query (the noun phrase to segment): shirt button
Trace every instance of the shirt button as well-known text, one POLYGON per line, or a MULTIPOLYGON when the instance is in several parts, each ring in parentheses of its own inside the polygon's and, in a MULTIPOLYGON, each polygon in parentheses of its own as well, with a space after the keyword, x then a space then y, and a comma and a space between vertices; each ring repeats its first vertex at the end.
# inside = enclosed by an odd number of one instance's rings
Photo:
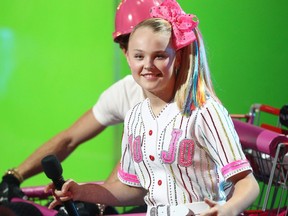
POLYGON ((162 185, 162 181, 160 180, 158 180, 158 185, 161 186, 162 185))
POLYGON ((154 161, 155 159, 153 155, 150 155, 149 157, 151 161, 154 161))
POLYGON ((153 132, 152 130, 149 130, 149 134, 150 136, 154 133, 153 132))

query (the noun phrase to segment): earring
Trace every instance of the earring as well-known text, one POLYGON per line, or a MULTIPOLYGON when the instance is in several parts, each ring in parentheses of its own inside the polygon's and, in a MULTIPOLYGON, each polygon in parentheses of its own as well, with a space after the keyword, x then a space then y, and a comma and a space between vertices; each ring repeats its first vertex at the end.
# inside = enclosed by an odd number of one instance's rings
POLYGON ((178 68, 175 68, 175 74, 177 75, 179 73, 180 67, 176 67, 178 68))

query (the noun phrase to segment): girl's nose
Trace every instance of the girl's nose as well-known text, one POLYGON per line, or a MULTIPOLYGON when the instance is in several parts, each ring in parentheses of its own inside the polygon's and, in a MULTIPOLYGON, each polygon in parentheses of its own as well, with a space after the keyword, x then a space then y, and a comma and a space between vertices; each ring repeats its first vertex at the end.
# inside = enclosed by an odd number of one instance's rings
POLYGON ((144 69, 150 71, 155 68, 154 67, 153 65, 148 65, 150 66, 145 66, 144 69))
POLYGON ((148 61, 148 58, 145 64, 144 69, 150 71, 155 68, 155 67, 152 60, 150 58, 148 61))

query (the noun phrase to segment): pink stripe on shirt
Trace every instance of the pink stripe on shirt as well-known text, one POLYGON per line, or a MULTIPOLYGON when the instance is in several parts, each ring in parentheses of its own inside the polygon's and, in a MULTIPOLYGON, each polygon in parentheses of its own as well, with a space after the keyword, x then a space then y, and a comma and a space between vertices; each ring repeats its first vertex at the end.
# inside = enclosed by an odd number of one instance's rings
POLYGON ((230 163, 222 168, 221 171, 225 179, 226 179, 234 175, 235 174, 239 173, 246 170, 252 170, 252 169, 248 160, 246 159, 244 160, 238 160, 231 163, 230 163))
POLYGON ((131 183, 139 184, 140 182, 137 176, 135 175, 130 174, 125 172, 120 168, 118 170, 119 177, 120 177, 124 180, 128 182, 133 182, 131 183))

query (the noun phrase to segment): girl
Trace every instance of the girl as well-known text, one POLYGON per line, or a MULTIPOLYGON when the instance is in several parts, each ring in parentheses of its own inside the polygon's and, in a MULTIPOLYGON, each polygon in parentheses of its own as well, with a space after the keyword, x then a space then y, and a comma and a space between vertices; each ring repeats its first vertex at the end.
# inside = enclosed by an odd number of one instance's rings
MULTIPOLYGON (((210 78, 202 37, 197 27, 198 23, 194 15, 186 15, 175 0, 166 0, 160 5, 151 9, 151 18, 142 22, 134 28, 130 36, 126 56, 134 79, 143 89, 147 98, 133 107, 126 115, 122 143, 122 153, 121 166, 118 172, 119 181, 102 185, 88 184, 80 185, 71 180, 67 181, 60 191, 54 191, 56 198, 49 207, 53 207, 63 201, 70 199, 106 204, 115 206, 126 205, 138 205, 143 203, 143 198, 148 206, 147 215, 192 215, 196 214, 207 215, 238 215, 256 199, 259 189, 251 168, 242 151, 240 143, 228 113, 221 104, 214 92, 210 78)), ((53 188, 50 184, 46 190, 53 188)))

